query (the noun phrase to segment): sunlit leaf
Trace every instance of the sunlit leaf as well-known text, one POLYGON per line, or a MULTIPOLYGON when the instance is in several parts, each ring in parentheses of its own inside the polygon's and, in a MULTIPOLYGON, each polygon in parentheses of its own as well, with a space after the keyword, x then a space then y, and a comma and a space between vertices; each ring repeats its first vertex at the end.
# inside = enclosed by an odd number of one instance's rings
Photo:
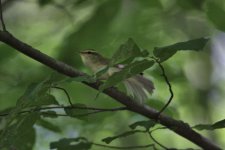
POLYGON ((129 38, 127 42, 121 45, 119 49, 116 51, 112 57, 111 61, 111 65, 119 64, 130 63, 134 58, 139 57, 145 55, 146 55, 146 51, 145 51, 142 53, 140 49, 137 44, 136 44, 132 38, 129 38))
POLYGON ((154 127, 156 123, 155 122, 151 120, 146 120, 148 121, 139 121, 134 123, 128 126, 132 129, 136 129, 138 127, 143 127, 147 130, 148 130, 152 127, 154 127))
POLYGON ((175 54, 177 51, 182 50, 191 50, 198 51, 202 50, 208 41, 210 39, 206 38, 198 38, 200 39, 188 40, 190 41, 181 42, 171 45, 163 47, 155 47, 154 51, 153 52, 156 57, 160 58, 161 63, 162 62, 166 60, 175 54))

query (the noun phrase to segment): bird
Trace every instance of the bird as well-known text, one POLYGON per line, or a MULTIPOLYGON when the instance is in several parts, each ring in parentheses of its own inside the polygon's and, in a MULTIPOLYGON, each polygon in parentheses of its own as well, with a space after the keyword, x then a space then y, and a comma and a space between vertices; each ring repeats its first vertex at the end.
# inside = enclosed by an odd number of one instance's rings
MULTIPOLYGON (((144 103, 147 99, 149 94, 152 94, 154 89, 154 85, 152 81, 143 76, 143 74, 142 73, 130 77, 122 81, 126 89, 128 95, 132 97, 132 99, 141 104, 145 104, 144 103)), ((86 49, 88 50, 84 50, 80 51, 80 54, 83 64, 87 67, 94 73, 96 73, 102 69, 107 67, 110 63, 110 59, 106 58, 96 51, 92 49, 86 49)), ((111 65, 106 72, 99 77, 99 80, 106 80, 115 73, 121 71, 124 67, 126 65, 120 64, 118 64, 111 67, 111 65)))

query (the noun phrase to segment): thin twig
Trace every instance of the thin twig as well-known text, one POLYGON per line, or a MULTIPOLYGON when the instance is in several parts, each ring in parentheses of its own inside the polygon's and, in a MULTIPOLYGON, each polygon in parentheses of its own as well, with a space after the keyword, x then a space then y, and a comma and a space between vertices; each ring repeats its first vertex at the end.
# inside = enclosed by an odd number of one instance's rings
POLYGON ((186 150, 191 149, 196 150, 200 150, 200 149, 186 148, 182 149, 178 148, 180 149, 174 148, 168 148, 165 146, 160 143, 152 136, 153 132, 158 131, 156 130, 169 129, 166 127, 160 127, 156 128, 150 131, 147 131, 147 132, 152 140, 157 144, 161 146, 159 147, 165 148, 163 149, 167 148, 166 150, 186 150))
MULTIPOLYGON (((69 106, 50 106, 46 107, 43 107, 34 109, 26 110, 20 112, 17 114, 29 113, 35 111, 35 112, 43 110, 58 109, 80 109, 91 110, 95 110, 92 112, 87 113, 84 115, 88 114, 92 114, 102 112, 114 111, 118 111, 127 110, 127 108, 125 107, 111 108, 107 109, 109 108, 101 108, 89 107, 85 107, 69 106)), ((0 114, 0 117, 8 116, 11 113, 3 113, 5 114, 0 114)), ((83 115, 85 114, 80 114, 83 115)))
POLYGON ((153 147, 156 145, 152 144, 145 145, 135 146, 129 146, 125 147, 113 146, 105 145, 96 143, 92 143, 93 145, 107 148, 116 149, 131 149, 146 148, 153 147))
MULTIPOLYGON (((132 131, 127 131, 117 135, 110 137, 111 139, 111 141, 116 140, 116 139, 124 137, 133 135, 137 133, 146 133, 146 131, 144 130, 130 130, 132 131)), ((105 138, 103 139, 101 140, 105 142, 107 141, 107 138, 105 138)))
POLYGON ((6 29, 3 17, 2 4, 2 0, 0 0, 0 18, 3 30, 4 31, 6 31, 6 29))
MULTIPOLYGON (((72 117, 83 117, 96 114, 101 112, 105 112, 107 111, 103 111, 99 110, 100 111, 94 111, 86 113, 74 115, 71 116, 67 114, 61 114, 57 113, 53 115, 59 116, 72 117)), ((47 114, 51 115, 51 113, 46 112, 42 112, 42 114, 47 114)))
POLYGON ((67 91, 63 88, 55 86, 50 87, 52 88, 59 89, 63 91, 66 95, 68 99, 69 104, 72 106, 73 106, 73 104, 67 91))
POLYGON ((168 150, 168 148, 157 141, 152 135, 152 132, 154 131, 147 131, 148 134, 153 141, 161 147, 166 150, 168 150))
POLYGON ((162 64, 161 64, 159 59, 154 57, 150 57, 154 59, 159 66, 162 72, 162 76, 164 77, 165 81, 169 88, 170 96, 169 100, 168 101, 160 111, 159 110, 158 116, 160 116, 160 115, 168 106, 171 102, 174 96, 172 88, 172 85, 171 85, 167 76, 165 72, 165 70, 162 64))

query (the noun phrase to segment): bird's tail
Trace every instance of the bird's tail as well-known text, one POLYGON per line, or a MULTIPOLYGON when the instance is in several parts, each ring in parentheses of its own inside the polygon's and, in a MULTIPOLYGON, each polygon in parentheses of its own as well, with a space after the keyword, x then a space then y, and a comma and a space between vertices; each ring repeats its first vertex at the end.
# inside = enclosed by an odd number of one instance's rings
POLYGON ((148 95, 148 93, 150 94, 152 93, 154 89, 154 86, 151 80, 147 79, 141 75, 136 75, 136 76, 129 78, 124 81, 124 85, 125 85, 127 92, 134 100, 138 101, 138 103, 143 104, 146 99, 147 99, 148 95))

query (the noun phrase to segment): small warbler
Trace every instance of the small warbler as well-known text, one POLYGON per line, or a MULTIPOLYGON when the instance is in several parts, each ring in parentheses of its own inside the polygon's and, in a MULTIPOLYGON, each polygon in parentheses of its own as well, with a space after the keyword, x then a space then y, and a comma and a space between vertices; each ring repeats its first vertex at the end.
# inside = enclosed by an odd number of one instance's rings
MULTIPOLYGON (((151 81, 140 74, 138 74, 124 80, 123 83, 125 86, 128 94, 136 101, 142 104, 147 99, 148 95, 148 93, 152 93, 154 89, 154 85, 153 85, 152 81, 151 81)), ((84 65, 91 69, 92 72, 95 73, 108 66, 110 62, 110 60, 104 57, 100 54, 97 52, 93 50, 85 50, 80 52, 80 55, 84 65)), ((103 75, 101 75, 99 79, 106 80, 112 75, 116 72, 117 72, 121 71, 124 67, 124 65, 120 64, 109 68, 103 75)))

